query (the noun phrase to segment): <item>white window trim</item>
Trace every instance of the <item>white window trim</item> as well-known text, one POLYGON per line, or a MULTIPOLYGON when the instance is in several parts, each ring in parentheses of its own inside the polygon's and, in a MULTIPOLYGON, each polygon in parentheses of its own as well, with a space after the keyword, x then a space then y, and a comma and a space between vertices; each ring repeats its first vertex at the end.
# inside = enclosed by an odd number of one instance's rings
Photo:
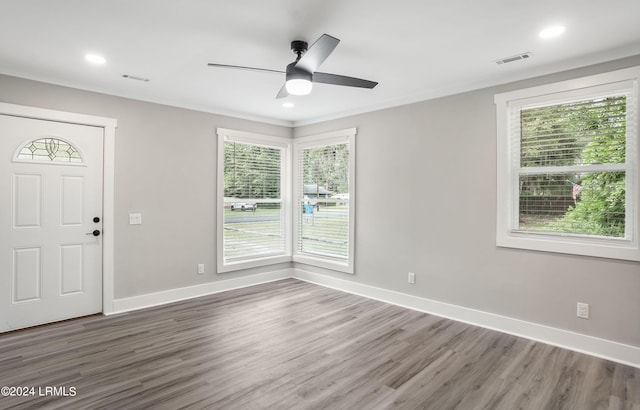
POLYGON ((291 261, 291 221, 292 217, 291 212, 291 140, 287 138, 241 131, 217 128, 218 141, 217 150, 217 210, 217 272, 220 273, 252 268, 291 261), (282 216, 284 225, 285 241, 284 253, 241 260, 225 262, 224 253, 224 144, 228 141, 259 145, 269 147, 283 148, 281 190, 282 216))
POLYGON ((607 73, 499 94, 495 96, 497 124, 497 205, 496 246, 572 254, 636 261, 640 261, 640 250, 638 238, 640 234, 640 218, 638 214, 640 195, 638 188, 638 163, 640 159, 638 136, 640 113, 638 98, 638 82, 640 78, 640 66, 607 73), (633 156, 631 161, 627 161, 626 175, 628 187, 626 200, 627 208, 627 231, 624 239, 588 237, 577 235, 567 235, 525 232, 513 229, 512 224, 518 213, 514 198, 518 198, 518 184, 513 182, 515 178, 512 174, 513 148, 509 137, 510 121, 509 111, 514 105, 533 104, 537 101, 554 101, 554 94, 563 93, 558 97, 558 102, 571 98, 578 97, 594 87, 603 87, 613 91, 618 85, 631 86, 635 106, 629 107, 629 116, 635 116, 636 125, 627 123, 627 155, 633 156))
MULTIPOLYGON (((356 191, 355 187, 356 157, 356 127, 332 132, 296 138, 294 145, 294 153, 293 157, 296 162, 304 149, 313 147, 344 143, 349 143, 349 251, 349 256, 346 260, 342 259, 309 255, 299 252, 298 233, 302 209, 297 204, 301 203, 303 198, 293 197, 294 208, 293 231, 294 240, 293 261, 296 262, 347 273, 354 274, 355 246, 356 191)), ((302 183, 296 168, 293 177, 293 186, 297 187, 302 183)), ((294 196, 298 194, 294 187, 294 196)))

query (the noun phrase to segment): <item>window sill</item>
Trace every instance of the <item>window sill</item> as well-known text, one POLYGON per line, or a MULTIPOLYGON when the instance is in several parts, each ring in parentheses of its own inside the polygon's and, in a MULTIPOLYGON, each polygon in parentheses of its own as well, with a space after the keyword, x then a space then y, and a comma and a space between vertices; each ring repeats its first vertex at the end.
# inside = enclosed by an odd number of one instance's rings
POLYGON ((353 263, 349 263, 348 261, 338 260, 339 259, 332 260, 325 258, 318 258, 311 256, 298 254, 293 256, 293 262, 314 266, 327 269, 341 272, 349 274, 354 274, 354 270, 353 263))
POLYGON ((275 264, 291 262, 291 255, 278 255, 276 256, 269 256, 261 258, 253 259, 245 261, 241 260, 237 261, 224 263, 219 263, 217 269, 217 273, 223 273, 266 266, 275 264))
POLYGON ((637 242, 623 239, 611 238, 595 238, 576 235, 567 235, 532 232, 514 230, 497 235, 496 246, 501 247, 577 255, 634 261, 640 261, 640 249, 637 242))

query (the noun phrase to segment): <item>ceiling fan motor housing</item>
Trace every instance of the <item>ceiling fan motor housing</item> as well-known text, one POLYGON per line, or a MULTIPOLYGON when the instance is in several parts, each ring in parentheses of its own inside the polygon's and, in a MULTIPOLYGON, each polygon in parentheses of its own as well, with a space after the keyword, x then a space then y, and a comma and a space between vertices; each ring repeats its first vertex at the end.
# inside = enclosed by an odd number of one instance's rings
POLYGON ((291 49, 294 53, 298 55, 298 59, 300 58, 303 53, 307 51, 308 47, 308 43, 304 41, 299 40, 295 40, 291 42, 291 49))

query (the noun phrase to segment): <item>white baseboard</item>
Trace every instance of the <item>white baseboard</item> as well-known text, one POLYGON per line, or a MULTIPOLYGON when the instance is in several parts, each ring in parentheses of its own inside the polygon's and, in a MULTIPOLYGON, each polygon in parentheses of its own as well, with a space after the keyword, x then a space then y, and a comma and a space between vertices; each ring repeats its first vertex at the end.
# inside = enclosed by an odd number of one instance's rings
POLYGON ((179 301, 226 291, 255 285, 293 277, 293 269, 282 269, 274 271, 224 280, 186 287, 168 290, 125 298, 117 299, 113 301, 113 310, 104 314, 111 315, 179 301))
POLYGON ((113 300, 113 310, 107 314, 111 315, 174 302, 293 277, 308 282, 415 310, 529 339, 583 353, 631 366, 640 368, 640 348, 608 340, 499 315, 415 296, 303 270, 290 268, 198 285, 113 300))
POLYGON ((640 348, 608 340, 499 315, 388 290, 299 269, 295 269, 293 277, 305 281, 407 308, 494 330, 598 357, 634 367, 640 368, 640 348))

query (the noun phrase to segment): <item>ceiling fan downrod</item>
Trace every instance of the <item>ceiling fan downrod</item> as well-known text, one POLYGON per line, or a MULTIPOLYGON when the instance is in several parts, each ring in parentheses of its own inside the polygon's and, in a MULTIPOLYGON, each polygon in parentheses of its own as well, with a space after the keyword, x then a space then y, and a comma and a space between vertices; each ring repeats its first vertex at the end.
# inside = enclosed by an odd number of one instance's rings
POLYGON ((304 41, 299 40, 295 40, 291 42, 291 49, 297 56, 296 62, 297 62, 308 49, 308 43, 304 41))

